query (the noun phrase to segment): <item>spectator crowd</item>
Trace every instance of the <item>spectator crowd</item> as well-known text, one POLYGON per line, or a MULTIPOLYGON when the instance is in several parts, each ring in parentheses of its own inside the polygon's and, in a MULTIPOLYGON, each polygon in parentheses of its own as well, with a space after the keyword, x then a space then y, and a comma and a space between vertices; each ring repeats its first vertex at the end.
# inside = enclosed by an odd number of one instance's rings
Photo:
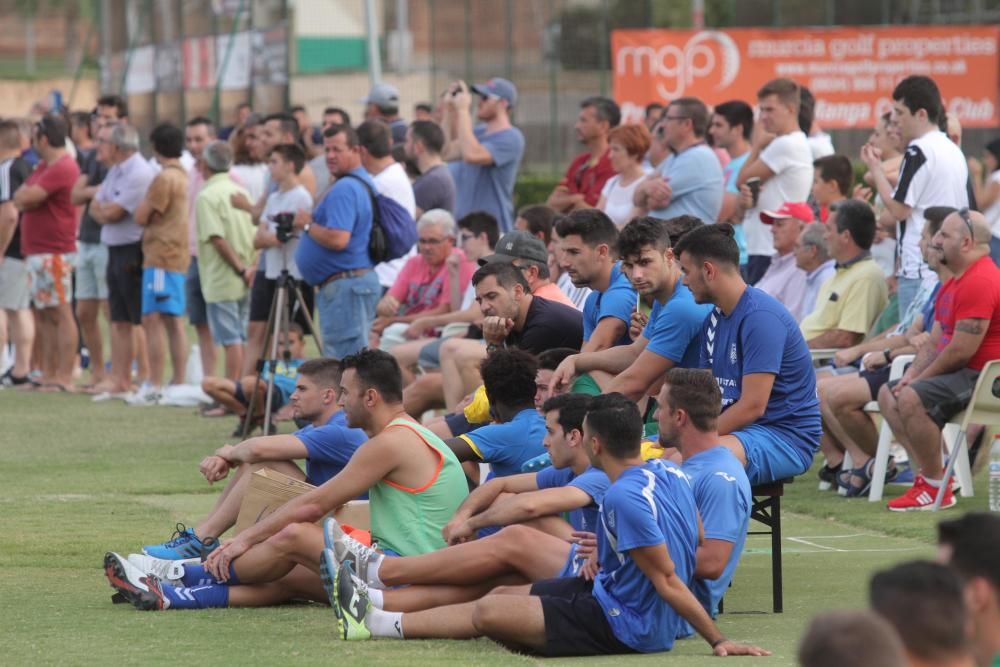
MULTIPOLYGON (((297 420, 294 435, 265 434, 214 450, 198 467, 209 482, 229 480, 212 513, 131 557, 108 552, 104 569, 120 596, 144 610, 267 605, 303 598, 331 603, 342 638, 492 637, 513 648, 549 655, 655 652, 697 632, 717 655, 766 654, 765 649, 728 640, 714 620, 741 558, 755 487, 802 476, 821 452, 820 485, 850 497, 867 495, 877 474, 906 488, 887 508, 899 512, 956 506, 955 485, 947 478, 941 431, 968 405, 981 371, 1000 355, 1000 139, 968 159, 952 136, 939 89, 928 76, 903 78, 859 156, 840 155, 814 121, 812 93, 789 78, 767 82, 755 98, 710 106, 692 96, 649 107, 644 123, 624 123, 617 103, 600 95, 582 100, 574 130, 582 150, 544 202, 514 202, 514 188, 525 146, 514 119, 519 90, 507 79, 451 83, 435 105, 419 105, 408 124, 393 85, 374 85, 358 125, 341 107, 328 107, 315 127, 302 106, 264 116, 241 104, 234 126, 218 130, 207 117, 161 123, 141 138, 121 97, 101 96, 95 109, 0 120, 0 348, 10 359, 2 384, 11 391, 92 394, 92 400, 157 406, 195 377, 206 417, 234 415, 258 427, 270 416, 297 420), (228 541, 252 472, 274 469, 315 487, 228 541), (368 500, 370 531, 324 516, 359 498, 368 500), (876 464, 879 437, 873 402, 897 441, 884 474, 876 464), (910 364, 895 376, 892 362, 906 354, 910 364)), ((890 637, 881 663, 964 653, 988 666, 1000 650, 1000 579, 976 540, 998 539, 996 522, 968 518, 941 524, 944 564, 911 563, 872 579, 872 616, 841 614, 817 619, 802 643, 802 664, 830 664, 846 627, 890 637), (956 645, 930 646, 934 637, 963 632, 908 629, 914 599, 925 599, 953 591, 954 619, 976 618, 977 636, 956 645)), ((988 429, 974 425, 967 433, 970 463, 982 458, 988 429)))

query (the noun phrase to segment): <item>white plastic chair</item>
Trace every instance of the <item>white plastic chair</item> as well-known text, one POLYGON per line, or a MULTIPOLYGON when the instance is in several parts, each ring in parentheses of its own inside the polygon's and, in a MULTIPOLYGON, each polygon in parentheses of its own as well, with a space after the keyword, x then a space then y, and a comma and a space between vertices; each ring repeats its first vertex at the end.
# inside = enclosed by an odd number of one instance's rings
MULTIPOLYGON (((880 433, 872 475, 872 482, 869 493, 869 502, 875 502, 880 501, 884 490, 886 473, 890 448, 893 441, 893 433, 888 423, 883 419, 880 429, 880 433)), ((893 359, 890 371, 890 381, 901 378, 908 364, 912 362, 915 355, 901 355, 893 359)), ((873 414, 880 414, 880 408, 877 399, 867 403, 863 408, 866 413, 873 414)))

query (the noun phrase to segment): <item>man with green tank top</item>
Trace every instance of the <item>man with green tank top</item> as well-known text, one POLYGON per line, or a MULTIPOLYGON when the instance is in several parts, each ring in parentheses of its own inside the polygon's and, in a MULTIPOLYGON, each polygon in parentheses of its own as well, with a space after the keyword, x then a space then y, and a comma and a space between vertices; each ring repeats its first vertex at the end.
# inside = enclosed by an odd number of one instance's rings
POLYGON ((321 486, 285 504, 277 512, 220 545, 202 565, 187 565, 179 587, 168 586, 122 559, 106 560, 105 567, 110 583, 140 610, 264 606, 299 598, 327 602, 318 572, 324 544, 322 529, 315 522, 365 491, 369 493, 373 542, 387 554, 417 555, 445 547, 442 530, 469 492, 459 460, 441 439, 409 417, 402 407, 402 379, 398 364, 390 354, 376 350, 364 350, 343 360, 339 401, 351 427, 363 429, 371 438, 357 450, 343 471, 321 486))

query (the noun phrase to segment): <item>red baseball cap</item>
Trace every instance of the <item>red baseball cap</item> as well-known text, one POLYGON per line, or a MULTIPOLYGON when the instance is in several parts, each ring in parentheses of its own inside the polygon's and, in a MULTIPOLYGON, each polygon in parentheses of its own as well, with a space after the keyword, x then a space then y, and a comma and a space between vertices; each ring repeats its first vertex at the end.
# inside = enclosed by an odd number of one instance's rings
POLYGON ((805 223, 810 223, 814 221, 814 217, 812 209, 806 202, 786 202, 775 211, 762 211, 760 214, 760 220, 765 224, 771 225, 776 219, 793 218, 805 223))

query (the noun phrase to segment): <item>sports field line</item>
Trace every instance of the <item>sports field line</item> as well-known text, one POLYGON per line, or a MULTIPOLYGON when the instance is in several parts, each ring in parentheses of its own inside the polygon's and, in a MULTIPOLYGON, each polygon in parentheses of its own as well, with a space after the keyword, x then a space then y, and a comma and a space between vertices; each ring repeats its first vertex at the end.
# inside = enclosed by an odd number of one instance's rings
MULTIPOLYGON (((810 540, 823 539, 841 539, 861 537, 877 537, 875 534, 857 534, 826 536, 810 536, 810 539, 799 537, 786 537, 783 539, 819 549, 822 552, 851 553, 883 553, 916 551, 925 550, 925 547, 916 546, 912 547, 886 548, 871 548, 849 549, 838 548, 816 543, 810 540)), ((802 552, 805 553, 819 553, 817 552, 802 552)))

